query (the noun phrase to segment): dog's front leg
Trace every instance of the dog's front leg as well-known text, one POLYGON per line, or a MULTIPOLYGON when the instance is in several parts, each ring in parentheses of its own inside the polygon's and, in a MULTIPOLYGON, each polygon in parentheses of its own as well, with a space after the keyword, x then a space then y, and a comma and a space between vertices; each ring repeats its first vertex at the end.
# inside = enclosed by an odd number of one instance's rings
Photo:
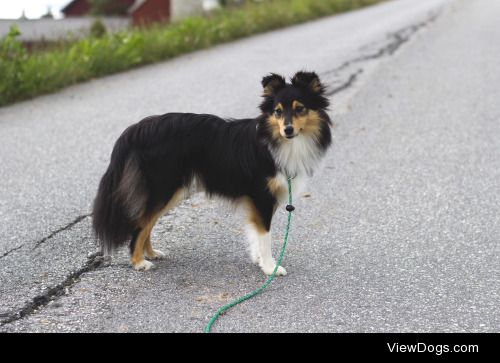
MULTIPOLYGON (((269 200, 253 200, 249 201, 248 206, 249 216, 248 235, 250 251, 250 255, 253 262, 259 265, 264 273, 268 275, 272 274, 276 264, 275 260, 272 256, 272 242, 270 229, 272 216, 275 208, 274 206, 275 201, 269 198, 269 200)), ((276 275, 283 276, 287 274, 286 270, 281 265, 277 270, 276 275)))
MULTIPOLYGON (((271 232, 267 231, 266 233, 258 235, 258 246, 261 258, 259 262, 259 265, 264 273, 270 276, 274 270, 276 263, 275 259, 272 256, 272 243, 271 232)), ((281 266, 279 266, 276 272, 276 275, 283 276, 287 274, 286 270, 281 266)))

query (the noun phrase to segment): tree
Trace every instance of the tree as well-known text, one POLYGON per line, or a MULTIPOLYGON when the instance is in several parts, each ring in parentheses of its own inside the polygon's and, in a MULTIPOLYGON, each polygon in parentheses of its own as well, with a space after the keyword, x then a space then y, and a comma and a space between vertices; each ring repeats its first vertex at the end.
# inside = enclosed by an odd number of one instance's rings
POLYGON ((46 19, 53 19, 53 15, 51 9, 50 5, 49 7, 48 5, 46 14, 42 15, 41 18, 46 19))

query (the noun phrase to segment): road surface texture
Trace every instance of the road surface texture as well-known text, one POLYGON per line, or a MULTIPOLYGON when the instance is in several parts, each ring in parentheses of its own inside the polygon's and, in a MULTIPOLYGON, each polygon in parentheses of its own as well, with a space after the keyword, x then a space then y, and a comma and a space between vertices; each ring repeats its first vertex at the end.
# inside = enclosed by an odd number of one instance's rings
MULTIPOLYGON (((90 229, 90 210, 99 179, 105 170, 114 141, 125 127, 148 115, 174 111, 202 112, 237 118, 257 116, 261 77, 271 71, 291 75, 299 69, 315 70, 329 86, 336 137, 322 169, 311 181, 307 194, 297 200, 288 247, 283 263, 289 275, 275 280, 263 294, 231 310, 213 325, 216 332, 500 332, 499 294, 500 262, 500 89, 500 2, 485 0, 400 0, 223 45, 165 62, 67 88, 61 92, 0 109, 0 330, 41 332, 68 331, 103 332, 200 332, 212 313, 223 304, 261 285, 265 277, 248 259, 241 213, 197 194, 162 219, 153 232, 153 244, 168 254, 151 272, 135 272, 129 265, 126 247, 109 260, 96 257, 96 245, 90 229)), ((275 254, 282 240, 287 212, 279 208, 273 228, 275 254)))

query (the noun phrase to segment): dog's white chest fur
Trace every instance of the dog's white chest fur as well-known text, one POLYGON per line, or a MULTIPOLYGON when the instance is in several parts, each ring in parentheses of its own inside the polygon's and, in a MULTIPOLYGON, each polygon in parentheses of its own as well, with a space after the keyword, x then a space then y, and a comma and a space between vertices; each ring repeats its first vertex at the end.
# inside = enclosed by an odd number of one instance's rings
MULTIPOLYGON (((297 137, 271 150, 274 159, 280 170, 276 176, 276 181, 284 190, 288 190, 287 178, 292 176, 292 191, 294 197, 302 192, 305 186, 308 177, 312 176, 313 172, 318 168, 323 153, 318 146, 314 139, 299 134, 297 137)), ((288 199, 288 191, 286 197, 288 199)))
MULTIPOLYGON (((281 203, 288 202, 288 185, 287 176, 279 171, 275 178, 276 185, 279 185, 280 190, 287 191, 281 194, 280 194, 278 198, 278 202, 281 203)), ((292 196, 293 200, 296 200, 297 196, 304 191, 304 189, 307 183, 307 177, 300 174, 293 178, 291 183, 292 189, 292 196)))
POLYGON ((271 152, 273 155, 275 161, 284 174, 292 177, 297 176, 311 176, 318 166, 323 152, 318 147, 317 143, 313 138, 299 135, 297 137, 282 144, 278 147, 272 148, 271 152))

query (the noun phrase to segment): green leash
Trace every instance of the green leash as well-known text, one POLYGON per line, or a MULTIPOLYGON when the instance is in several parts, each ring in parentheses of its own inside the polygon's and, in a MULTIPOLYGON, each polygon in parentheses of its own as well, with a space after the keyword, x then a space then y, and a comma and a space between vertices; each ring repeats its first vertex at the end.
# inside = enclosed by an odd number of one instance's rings
POLYGON ((275 267, 271 275, 267 279, 263 285, 255 290, 239 298, 220 308, 211 318, 205 327, 204 330, 205 333, 209 333, 213 324, 218 317, 224 312, 232 307, 241 303, 255 296, 263 291, 271 282, 274 278, 277 270, 282 260, 287 242, 291 220, 292 212, 295 209, 292 204, 292 192, 291 181, 293 178, 288 177, 288 205, 285 207, 288 212, 288 219, 285 231, 285 234, 283 243, 279 257, 275 267))

